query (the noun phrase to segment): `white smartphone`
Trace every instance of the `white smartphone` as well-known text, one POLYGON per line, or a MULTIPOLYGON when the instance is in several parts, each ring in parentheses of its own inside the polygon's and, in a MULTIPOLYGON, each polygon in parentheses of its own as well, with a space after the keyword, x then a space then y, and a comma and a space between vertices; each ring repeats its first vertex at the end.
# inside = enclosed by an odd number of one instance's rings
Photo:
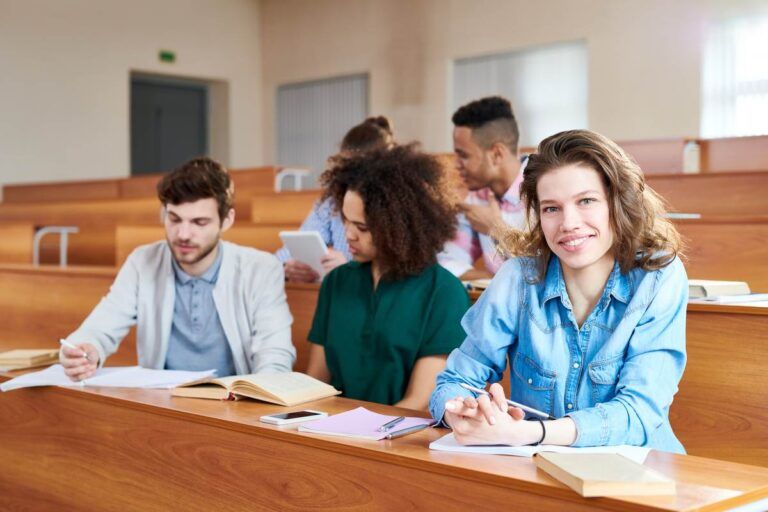
POLYGON ((265 423, 278 425, 282 425, 307 421, 323 418, 328 416, 328 414, 324 412, 311 410, 301 410, 297 411, 261 416, 258 420, 265 423))
POLYGON ((325 272, 321 262, 322 257, 327 253, 327 247, 319 232, 315 231, 283 231, 278 234, 290 253, 292 258, 308 265, 319 274, 321 278, 324 276, 325 272))

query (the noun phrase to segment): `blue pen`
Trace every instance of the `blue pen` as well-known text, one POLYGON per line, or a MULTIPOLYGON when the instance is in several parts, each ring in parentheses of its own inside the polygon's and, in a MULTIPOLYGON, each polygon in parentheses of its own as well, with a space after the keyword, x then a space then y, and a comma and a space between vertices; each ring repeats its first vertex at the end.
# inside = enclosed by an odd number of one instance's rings
MULTIPOLYGON (((506 399, 506 402, 510 405, 522 409, 522 410, 540 417, 550 420, 555 420, 556 418, 548 414, 538 410, 522 404, 506 399)), ((460 383, 461 387, 479 394, 491 396, 489 392, 485 390, 474 387, 464 383, 460 383)))

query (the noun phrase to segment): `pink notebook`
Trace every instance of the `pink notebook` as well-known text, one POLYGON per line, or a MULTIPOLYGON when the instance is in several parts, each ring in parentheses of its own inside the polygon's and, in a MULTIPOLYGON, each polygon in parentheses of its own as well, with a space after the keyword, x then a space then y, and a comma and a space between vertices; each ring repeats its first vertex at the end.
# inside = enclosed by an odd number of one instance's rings
POLYGON ((352 410, 325 418, 316 420, 300 425, 299 431, 312 433, 375 440, 385 439, 389 435, 397 436, 398 432, 408 429, 431 426, 436 422, 430 418, 408 417, 384 433, 378 430, 382 425, 396 418, 396 416, 378 414, 368 410, 362 406, 352 410))

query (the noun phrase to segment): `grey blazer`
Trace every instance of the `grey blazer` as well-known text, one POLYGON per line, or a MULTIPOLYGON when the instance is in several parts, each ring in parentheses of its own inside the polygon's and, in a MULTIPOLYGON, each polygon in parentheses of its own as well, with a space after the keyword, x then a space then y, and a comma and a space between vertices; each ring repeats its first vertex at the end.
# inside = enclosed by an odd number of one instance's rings
MULTIPOLYGON (((222 241, 223 259, 213 294, 214 302, 232 353, 237 373, 242 374, 269 371, 286 372, 291 371, 295 356, 295 349, 291 341, 291 325, 293 320, 286 301, 283 267, 272 254, 222 241)), ((164 367, 171 329, 175 295, 174 276, 171 263, 172 254, 165 240, 135 248, 120 270, 108 293, 99 303, 76 331, 66 339, 73 344, 90 342, 99 350, 101 364, 115 351, 132 326, 137 324, 137 351, 139 366, 160 369, 164 367)))

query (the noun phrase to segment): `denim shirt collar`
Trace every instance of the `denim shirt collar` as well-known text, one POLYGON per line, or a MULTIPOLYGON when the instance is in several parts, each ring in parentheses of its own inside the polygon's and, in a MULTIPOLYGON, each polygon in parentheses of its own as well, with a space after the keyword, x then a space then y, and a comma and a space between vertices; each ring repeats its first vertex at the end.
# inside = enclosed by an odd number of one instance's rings
POLYGON ((198 277, 191 276, 184 271, 178 263, 175 258, 172 258, 172 264, 176 282, 184 286, 194 279, 200 279, 214 285, 217 280, 223 257, 223 249, 220 241, 217 248, 218 253, 216 258, 212 265, 200 276, 198 277))
MULTIPOLYGON (((571 305, 567 292, 562 273, 562 269, 559 260, 560 259, 551 254, 543 284, 543 294, 542 301, 546 302, 554 298, 559 297, 564 305, 570 309, 571 305)), ((601 297, 597 305, 602 309, 607 306, 607 301, 610 296, 626 304, 629 303, 632 293, 632 286, 630 274, 621 274, 620 267, 618 261, 616 261, 607 281, 601 297)))

